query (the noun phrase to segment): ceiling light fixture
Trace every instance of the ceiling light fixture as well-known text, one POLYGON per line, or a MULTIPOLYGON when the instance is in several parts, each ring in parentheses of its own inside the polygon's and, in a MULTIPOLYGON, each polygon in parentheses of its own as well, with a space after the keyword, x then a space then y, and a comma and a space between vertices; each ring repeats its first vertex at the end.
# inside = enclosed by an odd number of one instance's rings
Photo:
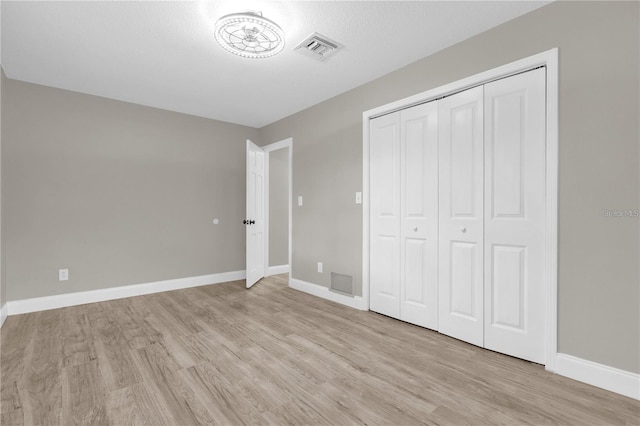
POLYGON ((215 27, 215 37, 217 42, 226 50, 232 53, 243 57, 252 58, 266 58, 280 53, 284 48, 284 33, 280 27, 272 21, 263 17, 260 12, 246 12, 244 13, 235 13, 224 16, 217 21, 215 27))

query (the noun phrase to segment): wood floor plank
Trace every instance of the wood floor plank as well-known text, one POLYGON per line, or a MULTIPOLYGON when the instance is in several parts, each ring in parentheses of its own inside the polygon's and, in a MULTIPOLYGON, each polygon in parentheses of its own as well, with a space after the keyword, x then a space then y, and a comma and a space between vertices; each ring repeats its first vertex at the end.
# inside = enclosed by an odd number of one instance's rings
POLYGON ((36 334, 33 340, 32 350, 29 351, 25 362, 24 374, 18 382, 18 387, 22 403, 25 424, 59 424, 61 420, 62 400, 61 378, 63 358, 62 341, 61 337, 63 333, 62 326, 65 313, 63 309, 40 312, 37 315, 36 334))
POLYGON ((120 389, 112 392, 109 392, 106 403, 109 422, 113 424, 130 425, 150 425, 149 420, 138 405, 136 396, 134 394, 133 388, 140 386, 144 386, 143 383, 138 383, 129 387, 120 389))
POLYGON ((429 413, 433 410, 433 406, 417 406, 412 413, 405 411, 396 404, 397 398, 393 400, 389 398, 395 390, 391 384, 383 384, 382 388, 363 384, 363 380, 355 381, 337 378, 330 382, 323 385, 320 389, 321 393, 329 395, 349 407, 349 412, 361 422, 367 424, 384 424, 391 418, 396 424, 409 425, 418 425, 426 423, 421 418, 427 419, 429 413))
POLYGON ((286 363, 278 359, 261 347, 244 348, 240 354, 240 358, 246 363, 252 367, 253 371, 252 378, 258 378, 257 383, 271 384, 282 393, 284 398, 292 400, 298 398, 306 399, 311 398, 317 386, 317 384, 307 378, 300 375, 286 363))
POLYGON ((64 310, 63 329, 63 343, 62 347, 63 353, 63 367, 71 366, 91 362, 97 358, 94 339, 92 333, 88 318, 84 312, 84 308, 79 308, 73 307, 64 310))
POLYGON ((10 425, 15 426, 24 425, 24 414, 21 408, 20 409, 8 411, 3 411, 0 415, 0 425, 10 425))
POLYGON ((208 402, 208 407, 212 415, 215 424, 229 424, 236 425, 260 423, 260 413, 255 408, 255 404, 243 397, 241 389, 240 382, 230 384, 221 371, 209 364, 202 364, 195 367, 191 367, 183 372, 186 381, 196 394, 204 401, 208 402))
POLYGON ((173 357, 167 352, 167 348, 158 343, 136 350, 134 357, 146 384, 152 392, 160 397, 176 424, 212 424, 214 419, 204 405, 196 398, 192 389, 187 386, 179 372, 180 367, 173 357))
POLYGON ((148 320, 150 315, 147 310, 143 310, 145 305, 138 303, 134 303, 141 298, 130 298, 126 299, 114 300, 108 314, 111 320, 117 323, 121 330, 123 338, 127 341, 129 348, 133 349, 137 349, 162 341, 163 332, 155 328, 148 320))
MULTIPOLYGON (((214 337, 202 334, 191 336, 190 343, 200 353, 216 354, 213 356, 209 356, 207 361, 197 367, 195 371, 201 375, 205 374, 209 377, 215 377, 216 382, 221 381, 226 383, 228 387, 233 388, 241 397, 237 401, 243 401, 247 409, 251 408, 248 413, 253 420, 260 418, 255 414, 280 405, 283 401, 291 399, 285 390, 268 378, 250 362, 247 362, 247 356, 241 353, 247 349, 240 349, 232 350, 225 344, 225 340, 218 340, 214 337)), ((239 396, 234 396, 235 401, 239 396)), ((269 360, 261 360, 265 363, 269 360)), ((220 393, 219 389, 214 391, 220 393)))
POLYGON ((71 425, 101 425, 107 423, 106 402, 106 390, 97 360, 75 365, 71 365, 64 368, 62 415, 62 424, 71 425))
POLYGON ((177 335, 185 335, 200 332, 202 328, 197 318, 193 315, 188 307, 184 307, 174 300, 180 292, 168 292, 164 293, 160 293, 148 296, 154 307, 153 314, 156 317, 165 319, 164 327, 169 327, 168 321, 171 323, 171 332, 177 335), (179 316, 174 315, 175 312, 180 312, 179 316))
MULTIPOLYGON (((1 330, 0 345, 0 412, 3 418, 12 419, 23 416, 21 394, 20 390, 23 384, 23 379, 27 365, 26 360, 30 358, 37 332, 37 314, 18 315, 7 318, 1 330), (11 413, 16 410, 19 413, 11 413)), ((5 420, 1 424, 14 424, 14 421, 5 420)))
POLYGON ((160 426, 169 426, 174 425, 173 418, 167 410, 165 405, 158 395, 148 389, 144 382, 140 382, 124 388, 109 393, 107 399, 107 413, 110 425, 137 425, 160 426))
MULTIPOLYGON (((108 310, 101 310, 103 306, 99 306, 100 310, 88 313, 89 321, 92 325, 95 344, 96 355, 100 365, 100 370, 103 376, 108 391, 112 391, 127 387, 139 382, 142 380, 139 372, 135 365, 131 355, 131 350, 119 324, 110 316, 108 310)), ((96 305, 103 305, 103 302, 96 305)), ((88 311, 92 308, 87 307, 88 311)))
POLYGON ((314 406, 303 400, 300 401, 288 402, 276 411, 267 412, 263 414, 263 418, 270 424, 299 425, 321 425, 334 424, 334 420, 327 418, 328 416, 316 410, 314 406))
POLYGON ((11 316, 6 319, 1 331, 0 344, 0 368, 2 372, 2 379, 8 378, 13 379, 21 376, 23 372, 25 353, 33 343, 32 339, 37 331, 38 315, 36 313, 11 316))
POLYGON ((482 349, 432 331, 370 312, 359 311, 288 288, 286 275, 265 278, 249 290, 239 281, 9 317, 0 333, 0 422, 4 425, 40 424, 180 425, 214 424, 227 425, 293 424, 442 425, 640 425, 640 402, 550 373, 541 366, 482 349))

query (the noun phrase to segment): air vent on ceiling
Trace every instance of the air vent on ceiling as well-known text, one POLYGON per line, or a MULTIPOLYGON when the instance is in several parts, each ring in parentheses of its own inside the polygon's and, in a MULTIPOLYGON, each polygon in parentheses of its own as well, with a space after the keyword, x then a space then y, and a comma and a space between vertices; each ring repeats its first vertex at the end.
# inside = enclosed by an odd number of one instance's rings
POLYGON ((317 33, 313 33, 294 48, 294 50, 321 61, 323 61, 330 56, 345 46, 317 33))

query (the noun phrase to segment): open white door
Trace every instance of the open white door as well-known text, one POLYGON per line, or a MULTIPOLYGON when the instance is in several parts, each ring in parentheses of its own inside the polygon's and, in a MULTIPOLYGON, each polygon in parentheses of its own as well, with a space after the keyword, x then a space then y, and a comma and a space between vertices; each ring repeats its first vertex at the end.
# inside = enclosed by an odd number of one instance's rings
POLYGON ((244 221, 246 228, 246 287, 249 288, 259 280, 264 277, 265 267, 264 240, 265 215, 264 190, 265 166, 265 155, 264 150, 247 139, 247 149, 246 156, 247 160, 246 175, 246 217, 244 221))

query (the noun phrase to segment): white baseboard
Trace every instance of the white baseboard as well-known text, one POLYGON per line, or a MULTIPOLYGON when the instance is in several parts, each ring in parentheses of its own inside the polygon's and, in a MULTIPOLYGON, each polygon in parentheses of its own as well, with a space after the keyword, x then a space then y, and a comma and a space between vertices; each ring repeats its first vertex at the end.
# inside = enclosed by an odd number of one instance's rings
POLYGON ((640 401, 640 374, 633 373, 579 358, 570 355, 558 353, 556 357, 555 372, 560 375, 564 376, 632 398, 640 401))
POLYGON ((290 272, 290 268, 288 264, 287 265, 269 266, 267 269, 265 276, 269 276, 274 275, 288 273, 290 272))
POLYGON ((8 305, 6 302, 0 309, 0 328, 1 328, 5 321, 8 315, 8 305))
POLYGON ((360 310, 368 310, 368 309, 363 298, 359 296, 349 296, 330 291, 327 287, 322 286, 296 279, 290 278, 289 283, 289 287, 306 293, 342 304, 360 310))
POLYGON ((8 315, 13 315, 53 309, 124 298, 167 291, 175 290, 245 279, 246 275, 244 270, 199 276, 117 287, 35 298, 12 301, 7 302, 5 306, 8 308, 8 315))

